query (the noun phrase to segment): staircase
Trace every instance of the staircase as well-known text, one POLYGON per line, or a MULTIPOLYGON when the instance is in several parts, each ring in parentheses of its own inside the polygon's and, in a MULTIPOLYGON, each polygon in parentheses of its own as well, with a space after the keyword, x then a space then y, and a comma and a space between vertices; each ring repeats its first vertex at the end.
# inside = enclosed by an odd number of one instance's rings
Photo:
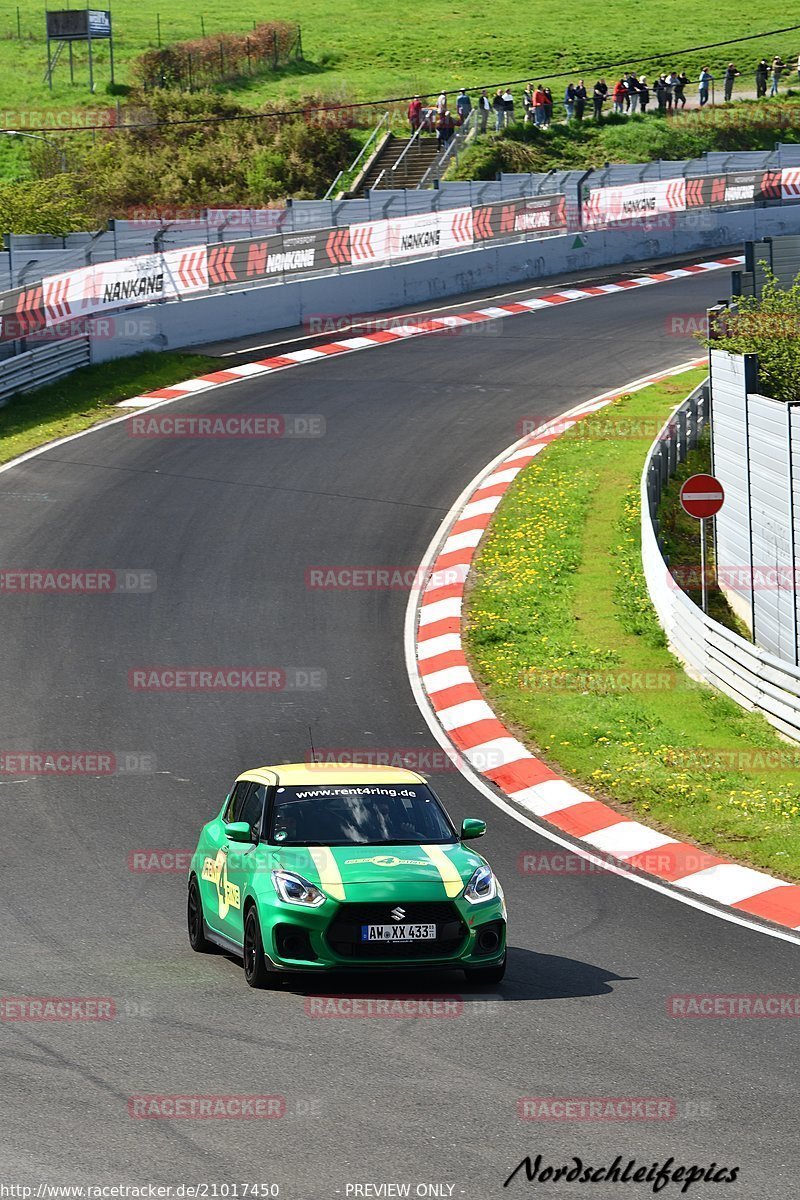
POLYGON ((436 161, 439 153, 436 135, 428 134, 417 136, 411 146, 412 138, 402 138, 390 133, 386 137, 368 163, 349 196, 362 197, 371 189, 417 188, 423 176, 436 161))

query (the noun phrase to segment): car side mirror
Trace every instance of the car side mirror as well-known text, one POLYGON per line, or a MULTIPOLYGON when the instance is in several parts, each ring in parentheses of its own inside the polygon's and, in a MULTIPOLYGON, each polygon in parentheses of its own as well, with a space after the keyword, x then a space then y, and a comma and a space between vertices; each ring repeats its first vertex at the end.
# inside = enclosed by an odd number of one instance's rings
POLYGON ((233 842, 253 844, 254 840, 251 825, 246 822, 236 822, 232 823, 225 823, 224 828, 225 835, 229 841, 233 842))
POLYGON ((461 828, 461 840, 467 840, 477 838, 484 835, 487 827, 486 822, 480 819, 467 818, 463 820, 461 828))

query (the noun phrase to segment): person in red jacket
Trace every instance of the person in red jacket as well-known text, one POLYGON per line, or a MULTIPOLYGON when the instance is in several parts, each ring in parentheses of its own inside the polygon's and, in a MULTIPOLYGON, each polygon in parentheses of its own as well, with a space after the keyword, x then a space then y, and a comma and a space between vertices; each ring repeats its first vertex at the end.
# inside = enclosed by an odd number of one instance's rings
POLYGON ((617 113, 623 113, 625 110, 625 103, 627 94, 627 88, 624 80, 620 79, 616 84, 613 91, 613 111, 617 113))
POLYGON ((546 102, 547 98, 541 83, 538 83, 533 96, 534 119, 536 127, 545 127, 546 123, 546 102))
POLYGON ((408 117, 412 134, 419 128, 420 124, 422 105, 421 100, 419 96, 414 96, 408 107, 408 117))

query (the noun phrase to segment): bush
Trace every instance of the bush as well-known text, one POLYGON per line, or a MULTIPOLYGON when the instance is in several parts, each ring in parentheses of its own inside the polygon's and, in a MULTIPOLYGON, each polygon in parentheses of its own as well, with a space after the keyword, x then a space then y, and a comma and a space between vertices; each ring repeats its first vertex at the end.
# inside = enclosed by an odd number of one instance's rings
POLYGON ((210 92, 191 94, 162 90, 140 97, 126 113, 129 119, 142 124, 142 128, 115 131, 99 137, 96 145, 85 145, 77 165, 77 184, 96 220, 125 215, 132 210, 163 207, 260 206, 269 201, 289 196, 309 198, 319 194, 356 153, 359 145, 351 130, 332 127, 313 119, 321 101, 313 96, 297 102, 311 117, 276 118, 267 109, 259 113, 210 92), (210 124, 163 126, 158 122, 210 117, 210 124), (245 114, 246 120, 225 120, 245 114))
POLYGON ((738 297, 736 311, 722 313, 714 323, 711 338, 700 338, 704 345, 734 354, 754 354, 758 356, 758 371, 759 389, 766 395, 777 400, 792 402, 800 401, 800 274, 789 289, 781 288, 775 275, 767 268, 761 297, 738 297))
POLYGON ((172 44, 159 49, 150 49, 133 61, 132 69, 133 78, 143 89, 172 88, 195 90, 218 81, 236 79, 255 70, 275 70, 300 54, 300 27, 283 21, 259 24, 249 33, 222 33, 172 44))
POLYGON ((70 175, 60 175, 52 178, 28 182, 0 183, 0 229, 3 233, 64 235, 75 229, 87 228, 90 222, 90 216, 83 197, 78 192, 75 181, 70 175))

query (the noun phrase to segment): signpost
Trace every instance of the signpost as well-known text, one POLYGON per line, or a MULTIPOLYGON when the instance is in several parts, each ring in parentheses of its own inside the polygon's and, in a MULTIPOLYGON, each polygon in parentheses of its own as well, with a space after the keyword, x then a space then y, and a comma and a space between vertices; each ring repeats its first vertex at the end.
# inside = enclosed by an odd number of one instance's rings
POLYGON ((680 493, 680 503, 687 514, 700 522, 701 591, 703 612, 707 613, 707 597, 705 521, 718 513, 724 502, 724 488, 714 476, 707 474, 697 474, 692 476, 683 483, 680 493))

